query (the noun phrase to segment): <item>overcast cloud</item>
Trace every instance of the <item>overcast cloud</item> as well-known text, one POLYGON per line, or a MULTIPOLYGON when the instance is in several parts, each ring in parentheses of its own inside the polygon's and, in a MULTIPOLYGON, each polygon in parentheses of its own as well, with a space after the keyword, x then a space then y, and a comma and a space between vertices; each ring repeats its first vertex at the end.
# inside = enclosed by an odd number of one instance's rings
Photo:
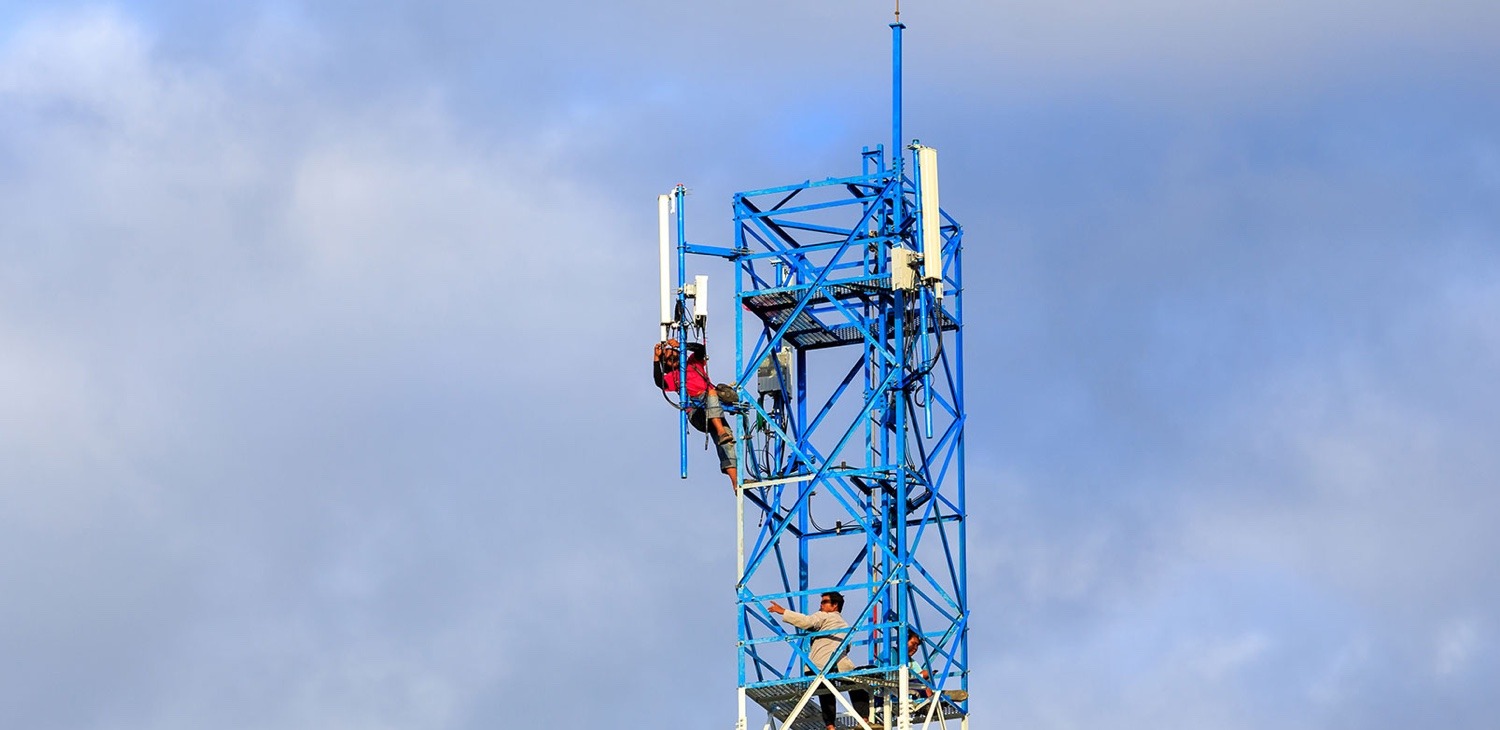
MULTIPOLYGON (((694 451, 692 478, 677 480, 674 420, 644 376, 654 317, 654 194, 687 183, 693 237, 728 239, 730 193, 856 170, 860 145, 888 143, 888 9, 867 3, 672 4, 252 3, 223 8, 170 0, 130 4, 10 3, 0 13, 0 726, 44 730, 733 726, 733 511, 709 454, 694 451)), ((1500 7, 1490 2, 907 3, 908 134, 943 149, 945 206, 966 226, 973 679, 976 728, 1487 728, 1500 711, 1500 535, 1500 114, 1500 7)))

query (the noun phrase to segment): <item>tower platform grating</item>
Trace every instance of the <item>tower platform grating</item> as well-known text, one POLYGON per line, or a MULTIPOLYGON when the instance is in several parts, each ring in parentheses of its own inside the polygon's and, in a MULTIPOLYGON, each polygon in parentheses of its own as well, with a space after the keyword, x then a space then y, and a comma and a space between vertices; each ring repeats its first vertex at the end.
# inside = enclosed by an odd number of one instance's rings
MULTIPOLYGON (((746 695, 779 721, 783 730, 824 730, 821 714, 819 696, 815 695, 806 702, 796 719, 788 722, 787 716, 812 683, 810 679, 806 681, 778 685, 746 688, 746 695)), ((875 697, 889 695, 899 687, 894 679, 867 676, 856 678, 833 680, 835 686, 844 691, 863 688, 875 697)), ((964 712, 953 703, 967 700, 967 693, 960 691, 945 691, 935 701, 940 703, 932 713, 933 722, 964 717, 964 712)), ((914 692, 911 716, 912 726, 917 727, 927 720, 933 698, 920 698, 914 692)), ((858 728, 859 724, 848 713, 841 713, 836 724, 840 728, 858 728)), ((884 710, 877 707, 875 711, 877 720, 883 719, 884 710)), ((880 730, 880 725, 872 723, 873 730, 880 730)))
MULTIPOLYGON (((854 324, 828 324, 824 318, 848 319, 832 302, 861 307, 887 306, 891 293, 888 276, 860 283, 836 283, 819 286, 788 328, 784 339, 801 350, 815 350, 865 342, 864 329, 854 324)), ((749 294, 743 297, 744 306, 772 331, 779 330, 790 318, 808 289, 801 288, 749 294)), ((935 310, 932 331, 954 331, 959 326, 945 311, 935 310)), ((912 337, 922 329, 917 311, 907 311, 905 334, 912 337)))

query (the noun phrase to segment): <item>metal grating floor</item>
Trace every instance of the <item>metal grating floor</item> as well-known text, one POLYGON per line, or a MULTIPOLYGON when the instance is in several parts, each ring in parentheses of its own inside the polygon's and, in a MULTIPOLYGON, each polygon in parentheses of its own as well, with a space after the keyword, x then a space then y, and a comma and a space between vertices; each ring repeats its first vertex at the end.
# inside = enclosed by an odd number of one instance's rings
MULTIPOLYGON (((821 715, 819 698, 815 695, 804 706, 795 721, 788 723, 787 716, 810 685, 810 680, 792 684, 746 688, 746 695, 782 723, 783 730, 824 730, 821 715)), ((862 685, 870 690, 872 695, 878 696, 895 692, 896 681, 880 678, 866 677, 859 681, 845 679, 836 681, 836 685, 847 688, 853 685, 862 685)), ((950 700, 958 693, 945 691, 938 707, 933 716, 933 721, 961 718, 964 713, 950 700)), ((918 699, 913 703, 912 720, 914 727, 925 720, 929 709, 930 699, 918 699)), ((850 716, 841 713, 838 719, 838 728, 858 728, 858 723, 850 716)), ((967 699, 966 693, 957 699, 967 699)))
MULTIPOLYGON (((864 338, 860 327, 852 324, 828 325, 808 310, 833 301, 873 304, 884 294, 890 292, 888 276, 877 280, 852 284, 832 284, 819 287, 808 306, 799 312, 787 331, 786 340, 799 349, 810 350, 860 343, 864 338)), ((764 322, 769 329, 776 330, 785 324, 800 300, 802 291, 778 291, 748 295, 743 298, 744 306, 764 322)), ((908 336, 918 332, 917 312, 907 312, 905 331, 908 336)), ((957 330, 957 324, 944 313, 938 312, 938 323, 942 331, 957 330)), ((845 319, 841 313, 833 313, 841 319, 845 319)))

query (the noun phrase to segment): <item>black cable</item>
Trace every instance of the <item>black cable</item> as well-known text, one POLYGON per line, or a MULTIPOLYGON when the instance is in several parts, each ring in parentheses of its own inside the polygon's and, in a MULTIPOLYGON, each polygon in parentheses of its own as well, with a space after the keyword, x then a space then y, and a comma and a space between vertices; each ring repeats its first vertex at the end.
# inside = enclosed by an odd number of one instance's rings
POLYGON ((812 498, 815 494, 815 490, 808 495, 806 512, 808 516, 809 523, 813 526, 814 529, 820 532, 824 531, 824 528, 816 522, 812 508, 812 498))
MULTIPOLYGON (((682 410, 683 406, 678 401, 674 401, 669 394, 669 390, 664 388, 658 388, 660 391, 664 400, 676 410, 682 410)), ((659 375, 664 375, 669 371, 663 368, 663 364, 659 358, 654 360, 654 365, 659 375)))
MULTIPOLYGON (((942 330, 939 328, 936 332, 938 345, 935 352, 930 361, 926 362, 923 367, 913 372, 911 377, 918 378, 925 376, 933 370, 938 362, 940 362, 944 351, 944 339, 942 330)), ((909 357, 911 348, 914 350, 916 337, 907 343, 908 352, 904 354, 909 357)))

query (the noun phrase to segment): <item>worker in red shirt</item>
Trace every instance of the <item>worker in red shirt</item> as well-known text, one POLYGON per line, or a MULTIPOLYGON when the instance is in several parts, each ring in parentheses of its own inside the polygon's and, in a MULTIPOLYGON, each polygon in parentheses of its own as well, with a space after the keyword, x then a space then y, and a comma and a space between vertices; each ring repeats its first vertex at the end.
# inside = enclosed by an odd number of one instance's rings
MULTIPOLYGON (((733 486, 737 488, 737 460, 733 433, 723 416, 722 402, 734 402, 738 400, 733 388, 726 384, 714 385, 706 372, 706 349, 701 343, 688 343, 685 348, 688 353, 686 372, 686 388, 689 399, 702 399, 703 407, 688 407, 688 421, 698 430, 709 434, 713 438, 720 461, 720 470, 729 477, 733 486)), ((653 359, 653 380, 663 391, 674 394, 678 392, 681 372, 680 355, 682 347, 675 338, 655 344, 653 359)))

